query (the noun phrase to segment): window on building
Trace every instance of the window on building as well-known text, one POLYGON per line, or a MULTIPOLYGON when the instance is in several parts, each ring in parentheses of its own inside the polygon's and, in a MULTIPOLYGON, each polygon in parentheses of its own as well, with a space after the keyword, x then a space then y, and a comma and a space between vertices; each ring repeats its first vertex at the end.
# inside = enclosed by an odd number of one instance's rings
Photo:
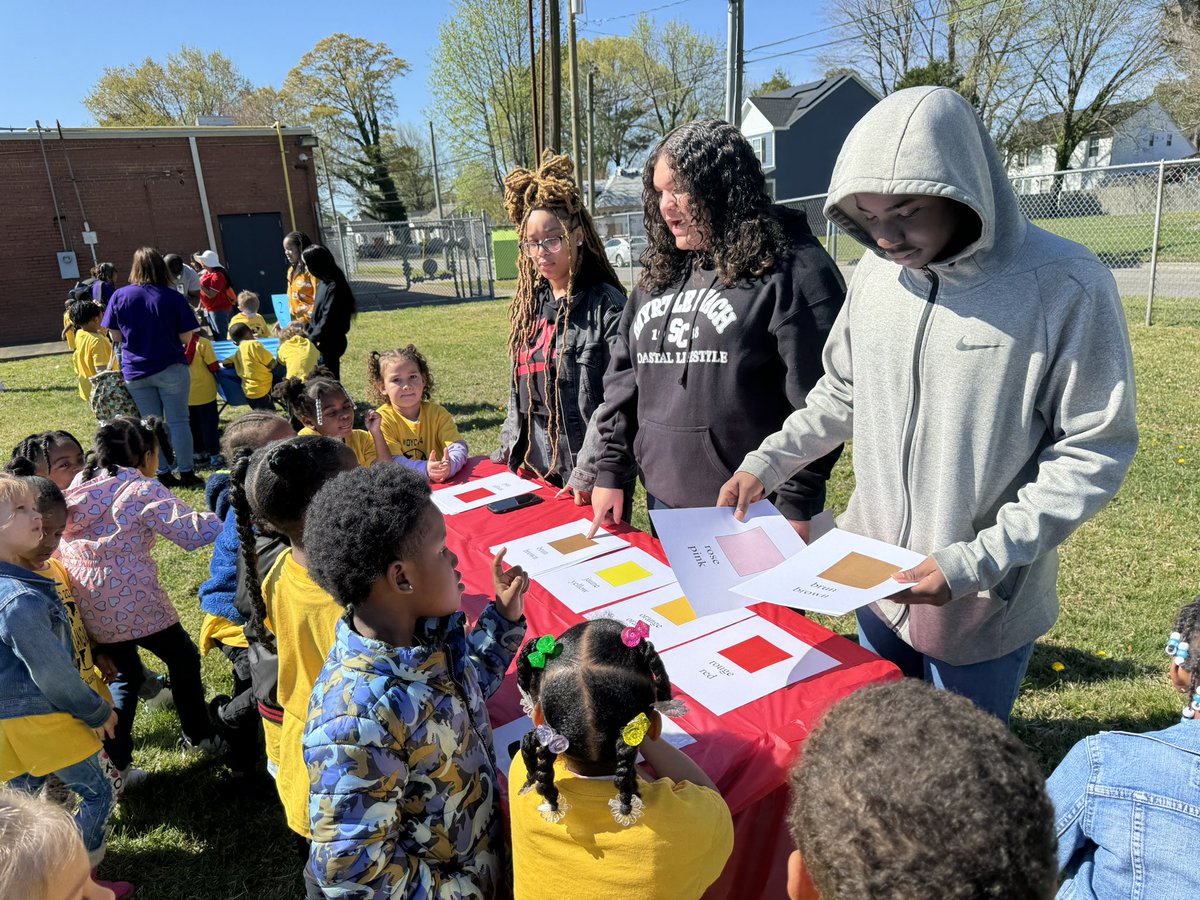
POLYGON ((1153 133, 1151 133, 1149 139, 1149 147, 1154 148, 1156 135, 1153 133))
POLYGON ((1170 147, 1172 144, 1173 133, 1169 132, 1166 135, 1166 146, 1170 147))
POLYGON ((775 179, 766 179, 766 189, 769 196, 772 201, 776 201, 776 183, 775 179))
POLYGON ((1086 151, 1086 160, 1088 165, 1094 165, 1098 162, 1099 156, 1099 140, 1098 136, 1092 135, 1087 138, 1086 151))
POLYGON ((766 154, 766 140, 765 136, 750 137, 749 140, 755 155, 763 165, 767 165, 766 154))

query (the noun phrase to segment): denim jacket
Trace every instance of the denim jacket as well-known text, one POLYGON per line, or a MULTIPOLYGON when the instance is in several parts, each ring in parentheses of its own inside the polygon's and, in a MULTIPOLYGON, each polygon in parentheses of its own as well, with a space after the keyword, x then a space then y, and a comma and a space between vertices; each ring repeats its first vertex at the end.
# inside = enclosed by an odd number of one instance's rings
POLYGON ((1200 721, 1185 721, 1166 729, 1142 734, 1107 732, 1088 737, 1075 745, 1048 780, 1047 789, 1056 809, 1059 863, 1065 879, 1057 896, 1061 898, 1156 900, 1197 896, 1200 886, 1200 721))
POLYGON ((110 705, 83 682, 76 659, 67 612, 58 598, 54 581, 8 563, 0 562, 0 720, 61 712, 65 712, 83 721, 88 727, 96 728, 104 724, 110 714, 110 705))
MULTIPOLYGON (((613 286, 602 282, 585 288, 573 296, 564 341, 560 344, 556 333, 553 351, 560 370, 559 383, 562 416, 560 428, 558 472, 565 485, 575 469, 590 470, 594 479, 594 458, 598 449, 595 428, 589 425, 603 398, 603 380, 626 298, 613 286)), ((510 378, 510 394, 505 421, 501 430, 499 450, 491 458, 514 469, 523 457, 528 437, 524 417, 519 410, 515 379, 510 378)), ((572 483, 572 487, 591 491, 591 483, 572 483)))

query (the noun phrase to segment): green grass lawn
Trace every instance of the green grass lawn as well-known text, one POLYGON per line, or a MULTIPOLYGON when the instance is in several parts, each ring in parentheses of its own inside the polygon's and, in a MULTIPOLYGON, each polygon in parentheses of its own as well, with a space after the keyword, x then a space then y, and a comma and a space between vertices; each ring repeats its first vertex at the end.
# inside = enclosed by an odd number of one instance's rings
MULTIPOLYGON (((1038 644, 1014 717, 1014 727, 1049 770, 1075 741, 1102 728, 1153 729, 1176 721, 1181 700, 1166 684, 1163 647, 1178 607, 1195 593, 1200 555, 1200 481, 1200 397, 1193 374, 1200 370, 1200 330, 1135 326, 1130 326, 1138 374, 1141 447, 1121 495, 1065 544, 1060 585, 1062 612, 1055 628, 1038 644)), ((143 712, 137 719, 135 760, 153 776, 121 805, 104 874, 138 881, 144 898, 259 898, 289 900, 302 895, 298 860, 270 780, 235 781, 219 761, 181 756, 175 747, 179 727, 173 711, 143 712)), ((474 453, 491 452, 498 438, 507 386, 505 301, 489 301, 360 315, 341 369, 356 400, 364 397, 366 352, 416 342, 428 357, 437 382, 436 398, 451 411, 474 453)), ((0 376, 9 388, 0 394, 0 445, 7 450, 29 432, 57 426, 72 431, 86 444, 95 422, 78 396, 68 355, 0 364, 0 376)), ((208 552, 188 553, 160 543, 156 551, 168 590, 192 635, 198 635, 201 618, 195 592, 207 574, 208 552)), ((203 662, 210 695, 229 688, 228 664, 214 653, 203 662)), ((831 483, 830 505, 843 510, 852 485, 848 453, 831 483)), ((852 635, 852 619, 825 621, 833 630, 852 635)), ((181 492, 190 503, 203 504, 200 491, 181 492)), ((635 524, 645 525, 644 509, 637 510, 635 524)))

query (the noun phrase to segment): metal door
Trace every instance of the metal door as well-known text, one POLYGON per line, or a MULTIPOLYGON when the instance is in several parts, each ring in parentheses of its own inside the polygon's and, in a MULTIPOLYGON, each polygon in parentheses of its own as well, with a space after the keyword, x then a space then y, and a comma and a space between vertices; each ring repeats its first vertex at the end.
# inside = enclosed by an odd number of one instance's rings
POLYGON ((272 316, 271 294, 286 292, 286 276, 287 264, 282 245, 284 235, 281 214, 276 212, 224 215, 217 216, 224 253, 222 259, 237 290, 249 290, 257 293, 260 299, 260 313, 268 317, 272 316))

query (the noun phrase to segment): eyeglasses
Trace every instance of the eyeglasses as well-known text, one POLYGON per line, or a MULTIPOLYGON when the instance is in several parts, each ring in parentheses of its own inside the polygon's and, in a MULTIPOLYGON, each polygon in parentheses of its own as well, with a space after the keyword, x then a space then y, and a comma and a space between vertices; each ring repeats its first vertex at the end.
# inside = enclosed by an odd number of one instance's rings
POLYGON ((558 235, 538 241, 529 240, 520 242, 519 247, 522 253, 530 257, 535 256, 539 247, 544 253, 551 254, 555 254, 562 250, 564 239, 564 235, 558 235))

